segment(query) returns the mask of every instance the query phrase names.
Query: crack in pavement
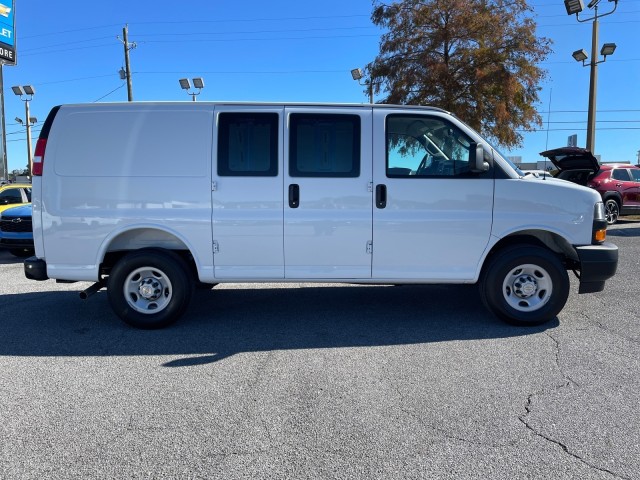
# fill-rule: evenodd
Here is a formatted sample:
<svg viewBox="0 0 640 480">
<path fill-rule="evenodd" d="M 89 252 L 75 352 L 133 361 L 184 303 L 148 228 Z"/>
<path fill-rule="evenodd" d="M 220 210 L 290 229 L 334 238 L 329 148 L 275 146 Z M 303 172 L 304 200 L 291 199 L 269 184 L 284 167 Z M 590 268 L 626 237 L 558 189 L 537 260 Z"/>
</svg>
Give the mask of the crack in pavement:
<svg viewBox="0 0 640 480">
<path fill-rule="evenodd" d="M 525 405 L 525 413 L 518 417 L 521 423 L 532 433 L 539 438 L 558 446 L 568 455 L 590 468 L 610 475 L 616 478 L 624 480 L 631 480 L 631 478 L 623 476 L 605 468 L 591 463 L 579 455 L 571 451 L 567 445 L 538 431 L 531 425 L 527 422 L 527 418 L 532 411 L 532 402 L 534 397 L 546 393 L 544 388 L 537 392 L 529 394 Z M 548 332 L 544 334 L 554 342 L 554 351 L 555 363 L 564 380 L 562 384 L 553 386 L 553 390 L 557 392 L 563 389 L 571 386 L 580 387 L 580 385 L 567 375 L 563 369 L 560 362 L 560 342 Z"/>
</svg>

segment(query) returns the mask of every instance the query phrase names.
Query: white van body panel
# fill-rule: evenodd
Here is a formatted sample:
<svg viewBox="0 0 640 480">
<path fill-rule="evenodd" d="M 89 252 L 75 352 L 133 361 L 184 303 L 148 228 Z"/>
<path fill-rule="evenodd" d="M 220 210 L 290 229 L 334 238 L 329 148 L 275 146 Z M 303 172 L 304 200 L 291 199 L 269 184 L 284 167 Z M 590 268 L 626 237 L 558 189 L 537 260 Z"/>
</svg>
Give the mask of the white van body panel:
<svg viewBox="0 0 640 480">
<path fill-rule="evenodd" d="M 592 232 L 593 210 L 595 204 L 601 201 L 599 194 L 592 189 L 561 180 L 546 178 L 536 178 L 530 176 L 516 179 L 507 179 L 496 182 L 494 216 L 492 234 L 499 239 L 519 231 L 536 230 L 557 234 L 573 245 L 585 244 L 585 239 L 590 237 Z"/>
<path fill-rule="evenodd" d="M 40 224 L 42 228 L 41 254 L 47 261 L 47 272 L 51 278 L 75 280 L 96 280 L 107 240 L 138 228 L 139 235 L 127 234 L 138 239 L 126 248 L 137 248 L 153 242 L 148 230 L 176 233 L 176 238 L 188 239 L 187 245 L 197 261 L 199 273 L 204 278 L 213 278 L 213 255 L 211 241 L 211 163 L 213 107 L 195 104 L 143 104 L 133 108 L 123 105 L 66 106 L 60 109 L 52 126 L 48 143 L 43 175 L 50 180 L 41 189 Z"/>
</svg>

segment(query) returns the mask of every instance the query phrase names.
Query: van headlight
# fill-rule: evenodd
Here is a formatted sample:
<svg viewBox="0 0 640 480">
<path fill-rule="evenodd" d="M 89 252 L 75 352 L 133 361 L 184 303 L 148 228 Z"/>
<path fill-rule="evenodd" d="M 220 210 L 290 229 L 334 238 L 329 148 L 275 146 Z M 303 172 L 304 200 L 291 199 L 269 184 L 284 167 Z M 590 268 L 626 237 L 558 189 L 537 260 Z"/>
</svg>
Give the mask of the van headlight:
<svg viewBox="0 0 640 480">
<path fill-rule="evenodd" d="M 606 234 L 607 224 L 605 212 L 605 208 L 603 202 L 597 202 L 594 206 L 594 216 L 592 234 L 592 244 L 599 244 L 603 243 L 606 239 Z"/>
</svg>

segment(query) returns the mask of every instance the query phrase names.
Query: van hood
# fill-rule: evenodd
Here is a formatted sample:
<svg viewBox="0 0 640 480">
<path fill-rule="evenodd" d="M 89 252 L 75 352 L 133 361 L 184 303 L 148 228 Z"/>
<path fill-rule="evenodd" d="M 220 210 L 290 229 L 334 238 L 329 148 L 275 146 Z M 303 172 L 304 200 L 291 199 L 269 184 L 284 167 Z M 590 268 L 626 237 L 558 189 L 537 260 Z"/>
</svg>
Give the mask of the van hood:
<svg viewBox="0 0 640 480">
<path fill-rule="evenodd" d="M 539 154 L 544 157 L 548 158 L 558 170 L 562 171 L 573 170 L 589 170 L 595 173 L 599 171 L 600 167 L 598 161 L 590 151 L 586 149 L 577 147 L 563 147 L 545 151 Z"/>
</svg>

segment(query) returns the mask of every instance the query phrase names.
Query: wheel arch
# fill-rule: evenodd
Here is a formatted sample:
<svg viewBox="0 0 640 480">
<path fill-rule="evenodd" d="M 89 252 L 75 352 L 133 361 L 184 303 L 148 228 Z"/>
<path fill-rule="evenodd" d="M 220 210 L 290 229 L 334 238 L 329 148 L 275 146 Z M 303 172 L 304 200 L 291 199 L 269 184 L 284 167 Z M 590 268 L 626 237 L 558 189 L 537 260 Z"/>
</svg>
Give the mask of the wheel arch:
<svg viewBox="0 0 640 480">
<path fill-rule="evenodd" d="M 612 199 L 616 200 L 620 208 L 621 208 L 623 204 L 622 200 L 622 196 L 619 192 L 615 191 L 609 191 L 602 193 L 602 195 L 603 203 L 610 199 Z"/>
<path fill-rule="evenodd" d="M 115 263 L 130 252 L 147 249 L 168 250 L 177 253 L 188 265 L 194 278 L 198 279 L 198 267 L 193 255 L 193 249 L 187 239 L 178 232 L 155 225 L 134 225 L 113 233 L 104 239 L 98 255 L 100 268 L 99 267 L 100 276 L 108 275 Z"/>
<path fill-rule="evenodd" d="M 556 254 L 567 268 L 572 268 L 579 260 L 576 252 L 572 245 L 565 238 L 558 234 L 553 232 L 540 230 L 522 230 L 508 235 L 497 241 L 489 250 L 482 263 L 478 276 L 480 278 L 491 258 L 507 247 L 518 245 L 524 245 L 539 246 L 547 249 Z"/>
</svg>

